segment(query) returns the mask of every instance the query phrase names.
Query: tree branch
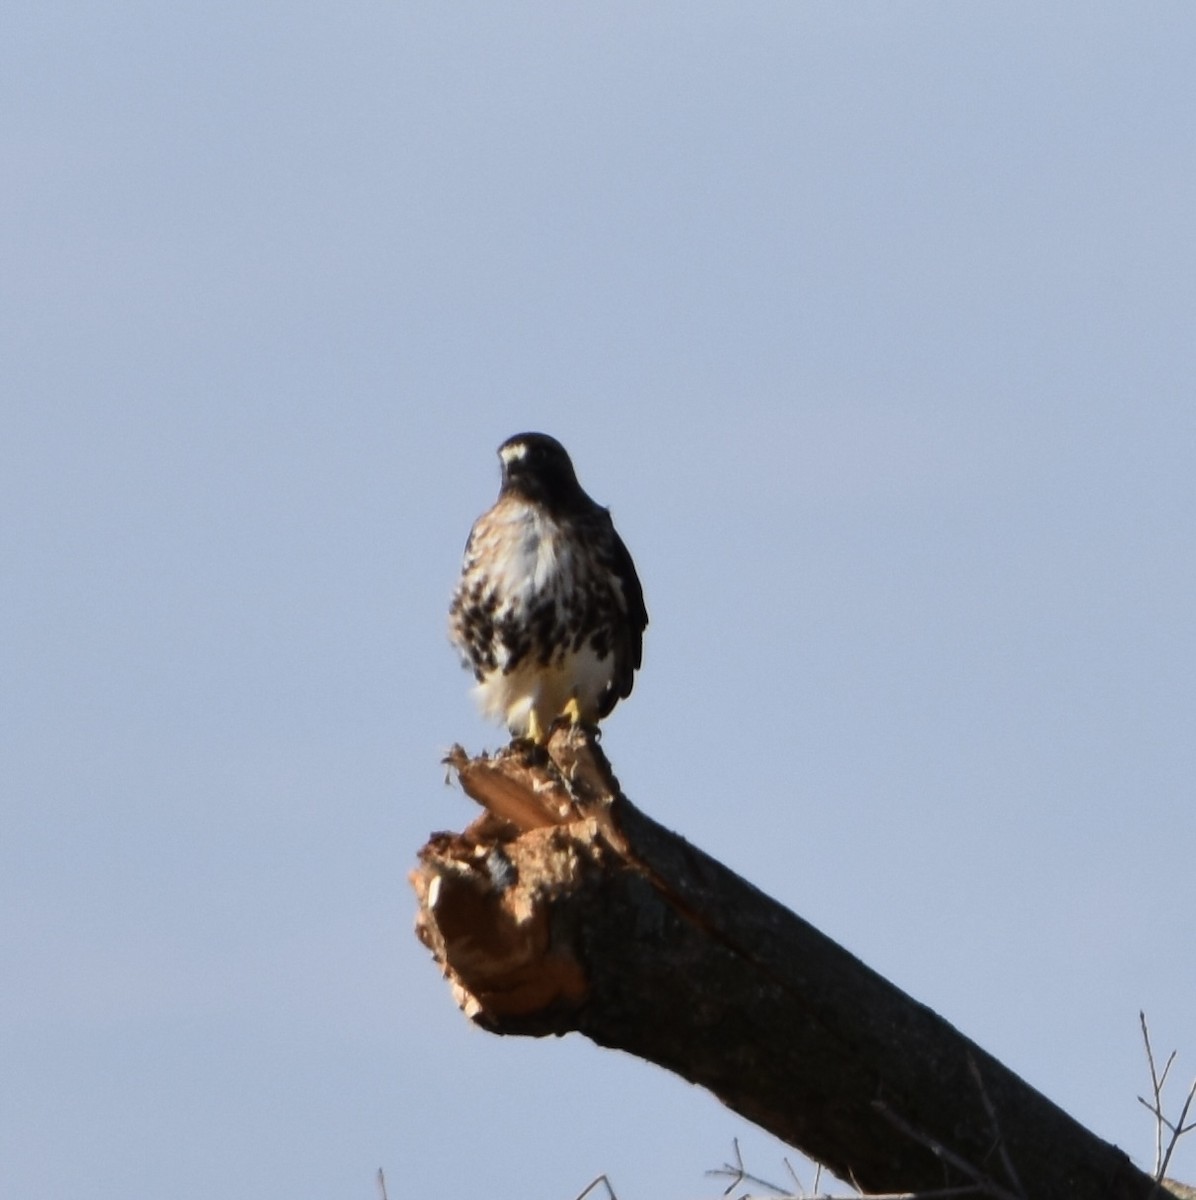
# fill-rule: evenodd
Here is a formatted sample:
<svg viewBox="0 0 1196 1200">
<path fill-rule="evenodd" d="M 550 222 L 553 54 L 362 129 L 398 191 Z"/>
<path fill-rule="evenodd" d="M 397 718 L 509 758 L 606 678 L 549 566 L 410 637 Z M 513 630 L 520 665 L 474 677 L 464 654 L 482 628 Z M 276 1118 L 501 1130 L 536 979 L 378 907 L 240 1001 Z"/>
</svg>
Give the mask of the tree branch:
<svg viewBox="0 0 1196 1200">
<path fill-rule="evenodd" d="M 437 959 L 466 1015 L 494 1033 L 538 1036 L 579 1031 L 596 1042 L 652 1061 L 713 1092 L 729 1107 L 866 1191 L 907 1194 L 964 1188 L 977 1195 L 1075 1200 L 1147 1200 L 1154 1185 L 1121 1151 L 1097 1138 L 961 1034 L 787 909 L 635 808 L 622 794 L 592 731 L 556 729 L 545 752 L 514 746 L 492 758 L 470 758 L 458 746 L 446 760 L 484 812 L 463 834 L 436 834 L 423 849 L 412 879 L 420 904 L 416 932 Z"/>
</svg>

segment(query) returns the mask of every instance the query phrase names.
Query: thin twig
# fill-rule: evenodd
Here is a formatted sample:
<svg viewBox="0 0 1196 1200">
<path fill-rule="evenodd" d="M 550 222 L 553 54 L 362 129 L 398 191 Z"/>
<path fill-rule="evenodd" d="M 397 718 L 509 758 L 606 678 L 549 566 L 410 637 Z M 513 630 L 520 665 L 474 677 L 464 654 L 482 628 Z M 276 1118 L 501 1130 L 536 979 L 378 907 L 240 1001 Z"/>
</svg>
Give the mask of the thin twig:
<svg viewBox="0 0 1196 1200">
<path fill-rule="evenodd" d="M 1012 1192 L 1002 1186 L 934 1138 L 912 1126 L 881 1101 L 874 1101 L 873 1107 L 898 1130 L 927 1148 L 937 1157 L 965 1175 L 975 1186 L 974 1192 L 991 1196 L 996 1200 L 1025 1200 L 1021 1194 Z"/>
<path fill-rule="evenodd" d="M 735 1164 L 725 1163 L 721 1168 L 709 1170 L 705 1173 L 711 1177 L 731 1178 L 731 1182 L 723 1191 L 724 1196 L 728 1195 L 742 1183 L 754 1184 L 768 1189 L 781 1197 L 792 1196 L 792 1193 L 787 1193 L 785 1189 L 771 1182 L 750 1173 L 745 1169 L 738 1138 L 733 1138 L 733 1148 L 735 1156 Z"/>
<path fill-rule="evenodd" d="M 788 1158 L 783 1158 L 783 1162 L 790 1176 L 793 1186 L 793 1190 L 792 1194 L 796 1196 L 801 1196 L 805 1194 L 804 1189 L 793 1167 Z M 821 1170 L 820 1165 L 816 1165 L 815 1186 L 813 1195 L 817 1193 L 818 1181 Z"/>
<path fill-rule="evenodd" d="M 1025 1197 L 1025 1192 L 1007 1149 L 994 1106 L 989 1096 L 973 1054 L 969 1051 L 967 1057 L 968 1066 L 977 1086 L 984 1107 L 989 1119 L 998 1152 L 1008 1181 L 1019 1196 Z"/>
<path fill-rule="evenodd" d="M 1196 1079 L 1192 1084 L 1183 1103 L 1178 1119 L 1173 1123 L 1165 1115 L 1163 1109 L 1163 1090 L 1172 1065 L 1176 1059 L 1176 1050 L 1171 1052 L 1160 1074 L 1157 1070 L 1147 1022 L 1144 1011 L 1140 1011 L 1139 1017 L 1151 1078 L 1153 1103 L 1149 1103 L 1141 1096 L 1136 1097 L 1155 1119 L 1155 1152 L 1154 1185 L 1150 1194 L 1151 1199 L 1158 1194 L 1166 1177 L 1166 1173 L 1177 1143 L 1182 1137 L 1196 1128 L 1196 1122 L 1186 1124 L 1189 1111 L 1196 1096 Z M 1164 1131 L 1169 1131 L 1170 1135 L 1164 1146 Z"/>
<path fill-rule="evenodd" d="M 751 1173 L 745 1166 L 737 1137 L 732 1141 L 736 1161 L 706 1172 L 709 1177 L 730 1177 L 732 1181 L 722 1194 L 729 1195 L 742 1183 L 765 1188 L 776 1194 L 779 1200 L 952 1200 L 957 1197 L 995 1195 L 984 1182 L 979 1182 L 914 1192 L 866 1193 L 856 1185 L 856 1196 L 838 1197 L 828 1193 L 820 1195 L 819 1190 L 823 1169 L 821 1164 L 814 1163 L 816 1171 L 814 1189 L 807 1194 L 787 1158 L 784 1161 L 796 1189 L 790 1192 L 769 1181 Z M 752 1200 L 751 1195 L 746 1194 L 739 1200 Z M 1020 1198 L 1007 1197 L 1002 1200 L 1020 1200 Z"/>
<path fill-rule="evenodd" d="M 601 1174 L 589 1183 L 586 1187 L 574 1200 L 582 1200 L 592 1192 L 599 1185 L 605 1186 L 609 1200 L 618 1200 L 611 1183 L 605 1174 Z"/>
<path fill-rule="evenodd" d="M 1161 1080 L 1157 1072 L 1144 1009 L 1139 1014 L 1141 1031 L 1144 1041 L 1150 1074 L 1154 1101 L 1153 1106 L 1149 1104 L 1139 1095 L 1138 1100 L 1155 1116 L 1155 1136 L 1156 1148 L 1153 1173 L 1157 1182 L 1163 1154 L 1163 1128 L 1165 1121 L 1161 1109 L 1161 1097 L 1162 1087 L 1171 1064 L 1170 1057 Z"/>
<path fill-rule="evenodd" d="M 1185 1125 L 1186 1119 L 1196 1093 L 1196 1080 L 1194 1080 L 1183 1105 L 1177 1122 L 1172 1126 L 1168 1121 L 1168 1126 L 1173 1132 L 1157 1172 L 1156 1183 L 1160 1182 L 1165 1178 L 1167 1169 L 1176 1145 L 1181 1137 L 1196 1128 L 1196 1122 Z"/>
</svg>

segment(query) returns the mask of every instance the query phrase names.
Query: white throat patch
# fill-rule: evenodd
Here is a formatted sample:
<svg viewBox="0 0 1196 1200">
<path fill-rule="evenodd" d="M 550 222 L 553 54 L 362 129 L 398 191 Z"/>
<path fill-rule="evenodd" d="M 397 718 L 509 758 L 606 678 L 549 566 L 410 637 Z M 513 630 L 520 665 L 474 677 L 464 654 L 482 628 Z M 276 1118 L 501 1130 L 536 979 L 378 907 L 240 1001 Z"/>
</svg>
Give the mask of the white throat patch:
<svg viewBox="0 0 1196 1200">
<path fill-rule="evenodd" d="M 521 460 L 527 456 L 527 447 L 525 443 L 519 442 L 503 447 L 500 451 L 500 457 L 505 467 L 508 466 L 513 462 Z"/>
</svg>

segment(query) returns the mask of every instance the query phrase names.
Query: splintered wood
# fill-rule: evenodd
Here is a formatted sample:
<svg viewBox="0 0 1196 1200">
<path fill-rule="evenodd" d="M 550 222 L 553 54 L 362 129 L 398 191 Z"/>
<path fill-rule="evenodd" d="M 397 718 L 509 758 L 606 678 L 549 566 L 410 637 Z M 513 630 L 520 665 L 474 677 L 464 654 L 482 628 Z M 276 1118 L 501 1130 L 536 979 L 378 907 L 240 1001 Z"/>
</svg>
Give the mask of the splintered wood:
<svg viewBox="0 0 1196 1200">
<path fill-rule="evenodd" d="M 575 1027 L 568 1014 L 584 1001 L 589 985 L 565 911 L 553 902 L 560 895 L 583 899 L 587 881 L 599 879 L 608 846 L 600 831 L 612 793 L 608 766 L 584 733 L 563 728 L 554 733 L 547 751 L 514 746 L 492 757 L 469 758 L 459 746 L 445 759 L 465 791 L 484 811 L 462 834 L 435 834 L 420 854 L 420 865 L 410 876 L 421 905 L 415 929 L 443 969 L 459 1005 L 472 1020 L 495 1030 L 552 1033 Z"/>
</svg>

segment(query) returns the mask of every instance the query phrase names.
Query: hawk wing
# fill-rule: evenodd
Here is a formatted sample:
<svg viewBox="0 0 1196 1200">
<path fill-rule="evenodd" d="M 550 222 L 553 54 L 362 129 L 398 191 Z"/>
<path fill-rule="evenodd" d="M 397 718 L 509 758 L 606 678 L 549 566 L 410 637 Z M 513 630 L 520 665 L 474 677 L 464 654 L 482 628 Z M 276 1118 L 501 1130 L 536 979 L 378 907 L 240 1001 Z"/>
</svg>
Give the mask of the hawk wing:
<svg viewBox="0 0 1196 1200">
<path fill-rule="evenodd" d="M 629 551 L 616 531 L 608 510 L 600 509 L 597 516 L 601 529 L 600 536 L 596 540 L 603 552 L 604 565 L 609 573 L 614 591 L 622 609 L 612 629 L 613 674 L 610 683 L 599 699 L 599 717 L 607 716 L 619 700 L 628 697 L 632 691 L 635 673 L 642 664 L 643 634 L 649 622 L 641 584 Z"/>
</svg>

